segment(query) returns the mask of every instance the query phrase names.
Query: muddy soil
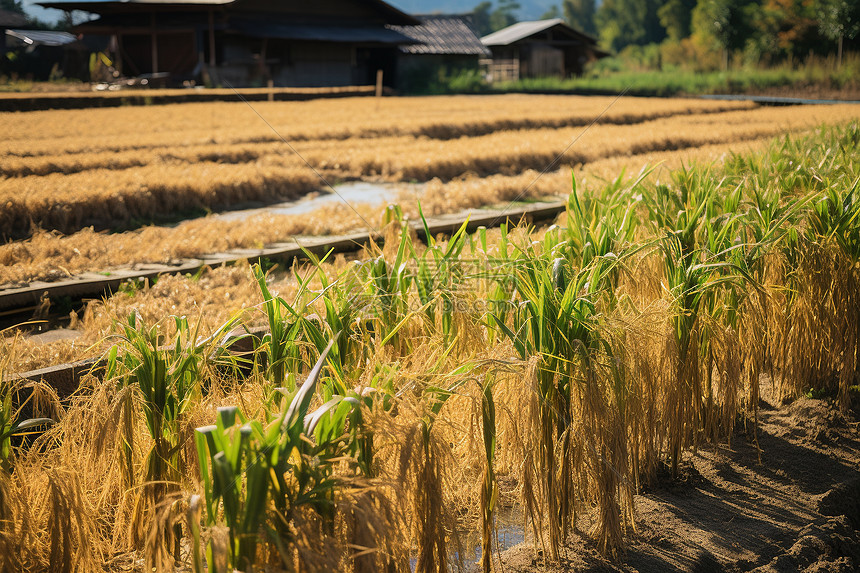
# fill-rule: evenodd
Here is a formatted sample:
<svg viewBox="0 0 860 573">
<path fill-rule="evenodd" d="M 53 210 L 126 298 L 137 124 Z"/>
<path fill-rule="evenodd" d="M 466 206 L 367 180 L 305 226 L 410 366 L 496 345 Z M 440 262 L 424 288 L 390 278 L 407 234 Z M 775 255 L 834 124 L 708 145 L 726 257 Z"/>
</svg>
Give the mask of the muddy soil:
<svg viewBox="0 0 860 573">
<path fill-rule="evenodd" d="M 765 401 L 761 404 L 758 440 L 762 451 L 760 464 L 756 446 L 740 425 L 730 444 L 703 447 L 696 454 L 688 454 L 680 479 L 663 476 L 649 490 L 636 496 L 636 532 L 629 536 L 625 552 L 616 560 L 603 558 L 585 533 L 572 534 L 559 564 L 547 564 L 528 542 L 501 553 L 502 565 L 497 571 L 526 573 L 571 571 L 668 572 L 839 572 L 860 571 L 860 424 L 857 409 L 843 415 L 832 401 L 803 398 L 778 408 Z"/>
</svg>

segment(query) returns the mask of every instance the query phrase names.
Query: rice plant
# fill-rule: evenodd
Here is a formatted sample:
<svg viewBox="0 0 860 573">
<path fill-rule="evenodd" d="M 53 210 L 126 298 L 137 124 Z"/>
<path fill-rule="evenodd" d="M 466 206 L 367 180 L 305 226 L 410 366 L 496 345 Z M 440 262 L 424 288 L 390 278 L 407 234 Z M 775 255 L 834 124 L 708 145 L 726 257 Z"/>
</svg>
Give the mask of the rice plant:
<svg viewBox="0 0 860 573">
<path fill-rule="evenodd" d="M 371 250 L 373 258 L 353 269 L 357 274 L 357 284 L 361 285 L 368 303 L 368 310 L 374 324 L 373 331 L 375 340 L 382 345 L 389 345 L 399 352 L 408 352 L 411 344 L 407 337 L 402 336 L 401 329 L 405 327 L 413 311 L 409 308 L 410 290 L 415 277 L 408 264 L 407 251 L 411 243 L 408 226 L 401 222 L 399 239 L 394 259 L 389 262 L 379 248 L 373 243 Z"/>
<path fill-rule="evenodd" d="M 119 396 L 123 403 L 122 452 L 124 481 L 128 490 L 143 484 L 143 493 L 136 496 L 134 513 L 136 522 L 149 521 L 154 509 L 168 494 L 179 489 L 186 461 L 181 458 L 183 439 L 182 420 L 186 413 L 201 396 L 201 383 L 206 353 L 213 341 L 231 329 L 236 319 L 229 321 L 207 339 L 201 339 L 197 329 L 192 330 L 185 317 L 173 317 L 175 340 L 171 346 L 162 346 L 163 335 L 158 324 L 147 327 L 137 314 L 133 312 L 122 326 L 123 332 L 118 345 L 113 346 L 108 354 L 106 378 L 118 382 Z M 144 460 L 142 475 L 138 473 L 135 457 L 136 411 L 142 410 L 151 444 Z M 133 539 L 139 543 L 145 530 L 133 531 Z"/>
<path fill-rule="evenodd" d="M 428 361 L 426 371 L 400 392 L 411 391 L 418 395 L 420 409 L 418 422 L 412 425 L 401 452 L 398 473 L 402 482 L 408 480 L 412 485 L 411 499 L 417 549 L 415 573 L 445 573 L 449 566 L 448 538 L 455 534 L 448 511 L 444 506 L 443 477 L 445 471 L 446 461 L 437 436 L 433 430 L 445 405 L 472 376 L 475 365 L 469 362 L 446 371 L 446 363 L 456 343 L 454 340 L 448 347 Z"/>
<path fill-rule="evenodd" d="M 601 378 L 604 374 L 598 364 L 601 354 L 608 350 L 608 344 L 600 337 L 598 299 L 602 297 L 617 262 L 617 256 L 598 257 L 580 269 L 572 268 L 568 259 L 557 255 L 564 253 L 564 242 L 540 255 L 532 246 L 518 249 L 521 257 L 515 274 L 516 288 L 522 302 L 509 327 L 496 316 L 495 322 L 511 341 L 523 361 L 534 360 L 533 447 L 527 447 L 524 482 L 526 511 L 533 525 L 535 538 L 543 540 L 544 518 L 548 535 L 545 547 L 551 559 L 558 560 L 559 549 L 575 520 L 575 498 L 586 493 L 576 491 L 576 475 L 584 476 L 576 450 L 587 446 L 598 459 L 603 439 L 596 439 L 597 445 L 588 443 L 591 437 L 583 437 L 586 444 L 578 443 L 577 425 L 600 420 L 606 403 Z M 601 544 L 609 549 L 620 546 L 620 530 L 601 521 L 597 529 Z M 614 487 L 602 501 L 613 507 L 616 503 Z M 615 515 L 615 508 L 606 507 L 601 516 L 612 519 Z M 604 475 L 602 463 L 598 461 L 597 474 Z M 586 484 L 588 480 L 580 476 L 579 483 Z M 575 411 L 581 417 L 578 421 L 573 418 Z"/>
<path fill-rule="evenodd" d="M 334 474 L 336 468 L 348 455 L 359 468 L 360 462 L 352 446 L 361 433 L 360 401 L 357 396 L 332 395 L 315 409 L 310 408 L 321 385 L 321 374 L 333 344 L 333 339 L 323 350 L 316 364 L 301 386 L 293 390 L 279 388 L 286 398 L 283 407 L 263 421 L 249 420 L 235 407 L 221 407 L 215 425 L 198 428 L 194 436 L 199 457 L 208 527 L 222 523 L 229 529 L 228 565 L 241 570 L 250 570 L 261 562 L 258 547 L 262 541 L 271 545 L 285 568 L 290 569 L 303 536 L 327 536 L 334 535 L 336 491 L 349 485 Z M 207 547 L 207 563 L 219 562 L 216 546 L 211 541 Z M 319 521 L 316 525 L 305 514 L 309 509 Z M 311 528 L 302 532 L 297 520 Z"/>
<path fill-rule="evenodd" d="M 10 472 L 13 464 L 13 452 L 12 439 L 32 432 L 36 429 L 52 425 L 56 421 L 51 418 L 42 417 L 22 419 L 21 412 L 32 397 L 32 387 L 26 391 L 20 387 L 18 381 L 3 379 L 3 367 L 0 367 L 0 470 Z M 28 396 L 22 400 L 23 394 Z"/>
<path fill-rule="evenodd" d="M 55 419 L 46 417 L 22 418 L 22 414 L 27 408 L 28 402 L 35 402 L 34 398 L 40 387 L 38 383 L 24 381 L 6 376 L 8 363 L 11 357 L 14 346 L 14 341 L 9 351 L 0 356 L 0 471 L 11 472 L 13 460 L 12 438 L 30 433 L 35 429 L 52 425 Z"/>
<path fill-rule="evenodd" d="M 481 424 L 485 462 L 484 474 L 481 487 L 481 567 L 484 573 L 492 573 L 492 539 L 494 528 L 495 511 L 498 499 L 498 487 L 494 472 L 494 462 L 496 455 L 496 421 L 495 402 L 493 394 L 493 377 L 487 376 L 481 386 L 482 393 L 481 408 L 482 420 Z"/>
<path fill-rule="evenodd" d="M 790 395 L 798 395 L 810 388 L 835 392 L 843 409 L 850 405 L 849 388 L 858 380 L 858 331 L 857 322 L 860 310 L 858 272 L 860 264 L 860 206 L 857 196 L 859 178 L 843 191 L 839 189 L 844 182 L 833 182 L 828 190 L 816 198 L 806 218 L 807 231 L 796 235 L 786 249 L 789 260 L 797 261 L 797 266 L 788 276 L 792 290 L 784 339 L 786 347 L 781 362 L 784 366 L 784 385 Z M 815 333 L 815 339 L 803 340 L 804 333 Z M 796 351 L 801 344 L 806 347 L 803 353 Z"/>
<path fill-rule="evenodd" d="M 268 332 L 262 337 L 261 346 L 266 350 L 266 367 L 267 379 L 276 387 L 289 387 L 295 385 L 295 379 L 287 380 L 288 373 L 295 373 L 300 356 L 300 346 L 296 343 L 302 330 L 302 309 L 304 290 L 300 288 L 292 305 L 280 297 L 272 294 L 268 288 L 266 276 L 259 265 L 254 265 L 252 269 L 263 298 L 263 304 L 268 322 Z"/>
<path fill-rule="evenodd" d="M 427 221 L 419 205 L 419 214 L 421 218 L 427 243 L 427 247 L 419 258 L 413 247 L 411 254 L 416 266 L 415 283 L 419 298 L 430 324 L 435 326 L 438 322 L 442 335 L 442 345 L 447 346 L 456 334 L 454 319 L 456 311 L 456 299 L 458 287 L 464 281 L 462 265 L 460 258 L 469 236 L 465 232 L 468 225 L 468 217 L 450 238 L 444 248 L 438 244 L 430 231 Z"/>
</svg>

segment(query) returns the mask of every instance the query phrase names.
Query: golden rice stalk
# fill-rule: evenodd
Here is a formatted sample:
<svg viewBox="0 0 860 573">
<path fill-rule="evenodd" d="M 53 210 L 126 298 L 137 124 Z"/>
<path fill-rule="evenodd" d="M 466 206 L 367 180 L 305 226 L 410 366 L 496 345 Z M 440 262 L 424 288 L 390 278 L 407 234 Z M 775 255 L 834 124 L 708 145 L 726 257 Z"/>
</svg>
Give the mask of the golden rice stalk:
<svg viewBox="0 0 860 573">
<path fill-rule="evenodd" d="M 857 382 L 858 360 L 858 321 L 860 317 L 860 272 L 850 260 L 833 245 L 808 244 L 792 277 L 793 292 L 781 298 L 786 304 L 775 306 L 780 313 L 773 322 L 774 362 L 778 370 L 779 391 L 783 399 L 792 399 L 810 391 L 835 394 L 843 408 L 850 404 L 849 387 Z"/>
<path fill-rule="evenodd" d="M 412 525 L 418 551 L 415 569 L 416 573 L 447 573 L 449 556 L 447 540 L 454 532 L 450 519 L 446 519 L 446 511 L 443 494 L 443 451 L 432 432 L 425 436 L 426 428 L 423 421 L 418 421 L 408 429 L 403 441 L 404 445 L 400 453 L 399 478 L 402 483 L 408 483 L 407 489 L 411 504 Z"/>
<path fill-rule="evenodd" d="M 370 573 L 378 571 L 409 571 L 409 549 L 402 534 L 405 529 L 405 518 L 402 509 L 398 508 L 394 500 L 402 494 L 395 493 L 397 489 L 394 483 L 384 483 L 377 480 L 363 483 L 359 481 L 348 483 L 338 496 L 336 513 L 338 520 L 336 527 L 340 532 L 340 544 L 346 557 L 345 565 L 355 573 Z"/>
<path fill-rule="evenodd" d="M 182 524 L 185 520 L 184 497 L 181 492 L 177 491 L 165 495 L 155 510 L 155 514 L 146 537 L 145 550 L 145 559 L 147 571 L 166 572 L 175 571 L 176 564 L 180 561 L 180 545 L 182 541 Z"/>
<path fill-rule="evenodd" d="M 17 479 L 4 471 L 0 471 L 0 568 L 4 571 L 22 571 L 30 568 L 37 557 L 36 553 L 37 543 L 32 521 Z"/>
<path fill-rule="evenodd" d="M 48 545 L 46 553 L 41 556 L 48 571 L 97 571 L 103 558 L 98 541 L 97 519 L 84 491 L 81 476 L 73 469 L 53 469 L 46 472 L 46 489 L 39 492 L 32 492 L 29 502 L 35 505 L 35 517 L 40 526 L 45 528 L 46 537 L 39 541 Z"/>
</svg>

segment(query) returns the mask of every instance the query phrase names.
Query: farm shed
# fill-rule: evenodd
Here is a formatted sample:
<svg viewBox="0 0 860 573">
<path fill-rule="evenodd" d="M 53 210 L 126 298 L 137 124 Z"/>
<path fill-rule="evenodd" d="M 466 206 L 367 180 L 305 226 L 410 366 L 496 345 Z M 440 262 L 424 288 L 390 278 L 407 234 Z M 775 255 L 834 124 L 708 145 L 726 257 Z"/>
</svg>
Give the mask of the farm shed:
<svg viewBox="0 0 860 573">
<path fill-rule="evenodd" d="M 397 62 L 398 78 L 398 87 L 410 91 L 423 91 L 438 77 L 449 77 L 465 70 L 478 70 L 480 64 L 490 58 L 492 52 L 482 43 L 473 26 L 470 15 L 418 15 L 421 25 L 413 26 L 391 26 L 392 29 L 406 36 L 416 43 L 401 45 Z"/>
<path fill-rule="evenodd" d="M 393 82 L 398 45 L 412 41 L 387 25 L 419 25 L 417 20 L 380 0 L 319 0 L 312 2 L 288 0 L 72 0 L 40 3 L 43 7 L 90 12 L 99 17 L 75 27 L 75 32 L 109 38 L 110 51 L 118 71 L 125 75 L 168 74 L 170 83 L 201 79 L 210 83 L 238 86 L 265 85 L 270 79 L 276 86 L 315 87 L 373 84 L 378 69 L 383 69 L 387 84 Z"/>
<path fill-rule="evenodd" d="M 490 76 L 492 81 L 504 81 L 528 78 L 554 76 L 565 77 L 581 74 L 586 63 L 609 55 L 598 48 L 596 39 L 569 26 L 561 18 L 548 20 L 520 22 L 483 37 L 481 42 L 492 51 L 492 63 L 490 67 Z"/>
</svg>

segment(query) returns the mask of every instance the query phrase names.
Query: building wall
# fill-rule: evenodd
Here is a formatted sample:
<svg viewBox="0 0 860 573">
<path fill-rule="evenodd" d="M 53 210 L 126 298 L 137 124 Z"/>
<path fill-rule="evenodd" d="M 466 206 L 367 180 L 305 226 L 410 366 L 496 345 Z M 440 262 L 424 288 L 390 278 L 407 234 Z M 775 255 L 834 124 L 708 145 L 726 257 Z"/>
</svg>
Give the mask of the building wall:
<svg viewBox="0 0 860 573">
<path fill-rule="evenodd" d="M 197 35 L 194 30 L 178 31 L 165 31 L 159 30 L 156 35 L 156 48 L 157 66 L 153 66 L 153 34 L 120 34 L 118 41 L 122 47 L 122 69 L 124 73 L 132 75 L 148 74 L 157 71 L 162 72 L 169 71 L 172 76 L 180 77 L 191 76 L 198 62 Z"/>
<path fill-rule="evenodd" d="M 529 48 L 527 57 L 521 61 L 521 77 L 533 78 L 538 77 L 563 77 L 565 74 L 565 55 L 563 51 L 546 44 L 531 44 Z"/>
<path fill-rule="evenodd" d="M 492 52 L 492 61 L 489 67 L 488 73 L 490 82 L 517 81 L 520 77 L 521 70 L 520 55 L 520 49 L 516 46 L 495 46 L 491 48 Z"/>
<path fill-rule="evenodd" d="M 280 54 L 266 54 L 278 59 L 279 63 L 271 64 L 272 79 L 276 85 L 294 87 L 327 87 L 353 85 L 355 80 L 353 71 L 356 65 L 355 48 L 347 44 L 315 43 L 291 43 L 284 46 Z"/>
<path fill-rule="evenodd" d="M 555 46 L 550 42 L 540 42 L 524 41 L 517 44 L 506 46 L 495 46 L 491 48 L 493 56 L 489 71 L 493 81 L 510 81 L 522 78 L 548 77 L 553 76 L 567 77 L 581 74 L 586 63 L 594 59 L 593 53 L 587 47 Z"/>
<path fill-rule="evenodd" d="M 277 87 L 330 87 L 365 84 L 364 71 L 356 57 L 356 48 L 349 44 L 314 42 L 295 42 L 283 40 L 267 40 L 237 37 L 223 39 L 221 54 L 217 68 L 218 77 L 236 86 L 265 86 L 270 78 Z"/>
<path fill-rule="evenodd" d="M 169 74 L 168 84 L 179 84 L 186 80 L 199 80 L 216 85 L 265 86 L 270 81 L 285 87 L 327 87 L 374 84 L 377 70 L 384 70 L 384 82 L 390 86 L 394 80 L 397 46 L 380 43 L 351 41 L 349 32 L 331 36 L 335 41 L 312 41 L 263 38 L 267 33 L 278 35 L 278 30 L 264 32 L 266 22 L 331 27 L 335 35 L 340 27 L 365 27 L 382 31 L 386 21 L 399 24 L 414 23 L 411 18 L 374 2 L 350 0 L 241 0 L 227 9 L 213 10 L 166 11 L 162 9 L 146 9 L 137 4 L 125 11 L 107 14 L 105 19 L 80 26 L 85 34 L 118 37 L 118 49 L 111 55 L 123 63 L 121 73 L 131 76 L 160 72 Z M 234 15 L 237 22 L 260 22 L 260 30 L 250 30 L 247 36 L 237 31 L 244 26 L 230 26 Z"/>
</svg>

